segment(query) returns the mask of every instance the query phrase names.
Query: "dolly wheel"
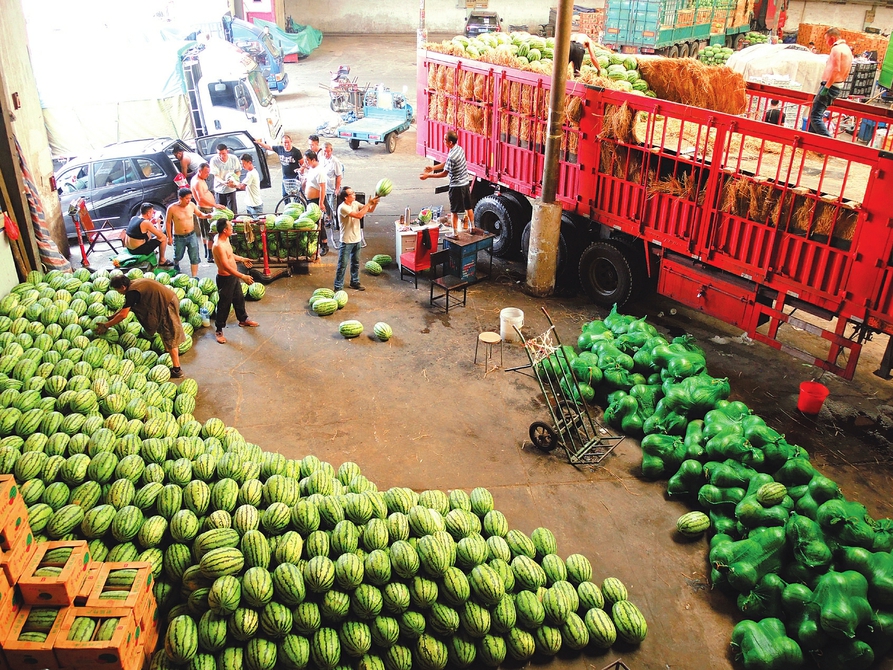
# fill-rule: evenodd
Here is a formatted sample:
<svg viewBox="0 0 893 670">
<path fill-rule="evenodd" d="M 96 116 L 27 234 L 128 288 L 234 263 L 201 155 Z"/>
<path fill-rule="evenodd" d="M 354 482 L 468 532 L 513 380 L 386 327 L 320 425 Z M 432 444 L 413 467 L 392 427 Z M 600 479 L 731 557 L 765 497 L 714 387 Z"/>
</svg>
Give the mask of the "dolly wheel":
<svg viewBox="0 0 893 670">
<path fill-rule="evenodd" d="M 548 452 L 553 450 L 557 445 L 557 436 L 553 428 L 549 425 L 543 422 L 538 421 L 531 424 L 529 430 L 529 436 L 534 446 L 542 451 Z"/>
</svg>

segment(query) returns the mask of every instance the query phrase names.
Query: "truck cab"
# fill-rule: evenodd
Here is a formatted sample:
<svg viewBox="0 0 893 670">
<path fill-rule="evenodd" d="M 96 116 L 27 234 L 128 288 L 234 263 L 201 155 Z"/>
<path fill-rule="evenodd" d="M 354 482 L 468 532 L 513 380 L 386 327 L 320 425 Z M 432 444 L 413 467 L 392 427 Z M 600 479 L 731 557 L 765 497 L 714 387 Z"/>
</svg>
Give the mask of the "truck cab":
<svg viewBox="0 0 893 670">
<path fill-rule="evenodd" d="M 253 24 L 226 14 L 222 20 L 225 39 L 252 57 L 261 69 L 270 89 L 279 92 L 284 91 L 288 84 L 288 78 L 284 68 L 284 54 L 272 39 L 268 28 L 261 28 Z"/>
<path fill-rule="evenodd" d="M 183 55 L 183 68 L 186 89 L 197 137 L 235 129 L 246 130 L 253 136 L 275 144 L 281 135 L 282 127 L 279 109 L 261 70 L 253 59 L 233 45 L 221 40 L 213 39 L 206 43 L 192 46 Z"/>
</svg>

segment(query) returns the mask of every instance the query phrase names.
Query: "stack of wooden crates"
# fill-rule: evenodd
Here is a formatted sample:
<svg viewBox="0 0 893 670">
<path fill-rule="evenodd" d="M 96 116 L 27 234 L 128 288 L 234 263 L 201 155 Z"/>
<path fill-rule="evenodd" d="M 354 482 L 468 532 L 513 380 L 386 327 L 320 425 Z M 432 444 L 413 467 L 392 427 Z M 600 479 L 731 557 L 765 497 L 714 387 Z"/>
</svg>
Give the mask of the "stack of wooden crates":
<svg viewBox="0 0 893 670">
<path fill-rule="evenodd" d="M 147 666 L 158 642 L 157 607 L 153 592 L 152 566 L 148 563 L 101 563 L 91 561 L 87 543 L 83 541 L 55 542 L 35 542 L 27 517 L 27 510 L 14 478 L 0 475 L 0 632 L 0 670 L 16 670 L 27 667 L 54 670 L 94 670 L 97 666 L 109 670 L 141 670 Z"/>
</svg>

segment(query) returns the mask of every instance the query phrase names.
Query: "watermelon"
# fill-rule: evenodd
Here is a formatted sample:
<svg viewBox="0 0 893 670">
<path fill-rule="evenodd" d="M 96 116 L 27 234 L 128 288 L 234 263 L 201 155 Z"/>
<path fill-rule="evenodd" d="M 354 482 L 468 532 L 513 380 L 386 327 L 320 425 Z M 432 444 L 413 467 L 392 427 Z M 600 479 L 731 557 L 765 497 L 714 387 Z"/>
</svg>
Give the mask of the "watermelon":
<svg viewBox="0 0 893 670">
<path fill-rule="evenodd" d="M 365 269 L 370 275 L 377 276 L 382 274 L 382 269 L 381 265 L 374 261 L 370 260 L 365 263 Z"/>
<path fill-rule="evenodd" d="M 363 326 L 358 320 L 348 320 L 342 322 L 339 326 L 339 333 L 346 339 L 357 338 L 363 331 Z"/>
<path fill-rule="evenodd" d="M 382 178 L 377 184 L 375 188 L 375 195 L 380 197 L 384 197 L 390 194 L 393 188 L 393 185 L 390 179 Z"/>
<path fill-rule="evenodd" d="M 381 341 L 388 341 L 393 336 L 393 332 L 390 326 L 386 323 L 382 322 L 379 322 L 374 325 L 373 330 L 374 335 Z"/>
<path fill-rule="evenodd" d="M 682 535 L 688 537 L 698 537 L 710 528 L 711 522 L 709 517 L 701 511 L 692 511 L 683 515 L 677 520 L 676 527 L 678 532 Z M 780 486 L 786 491 L 785 485 L 777 484 Z"/>
</svg>

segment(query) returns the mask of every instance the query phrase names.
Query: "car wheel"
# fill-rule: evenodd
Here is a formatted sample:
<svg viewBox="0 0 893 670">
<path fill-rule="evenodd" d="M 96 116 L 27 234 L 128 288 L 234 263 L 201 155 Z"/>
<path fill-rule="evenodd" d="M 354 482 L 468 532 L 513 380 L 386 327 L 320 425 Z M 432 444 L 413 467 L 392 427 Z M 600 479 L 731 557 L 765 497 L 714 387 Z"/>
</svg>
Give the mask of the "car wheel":
<svg viewBox="0 0 893 670">
<path fill-rule="evenodd" d="M 350 139 L 349 141 L 349 145 L 352 150 L 356 150 L 358 149 L 360 145 L 360 141 L 356 139 Z"/>
<path fill-rule="evenodd" d="M 396 149 L 397 145 L 397 134 L 394 132 L 390 132 L 385 138 L 385 143 L 388 153 L 394 153 Z"/>
</svg>

